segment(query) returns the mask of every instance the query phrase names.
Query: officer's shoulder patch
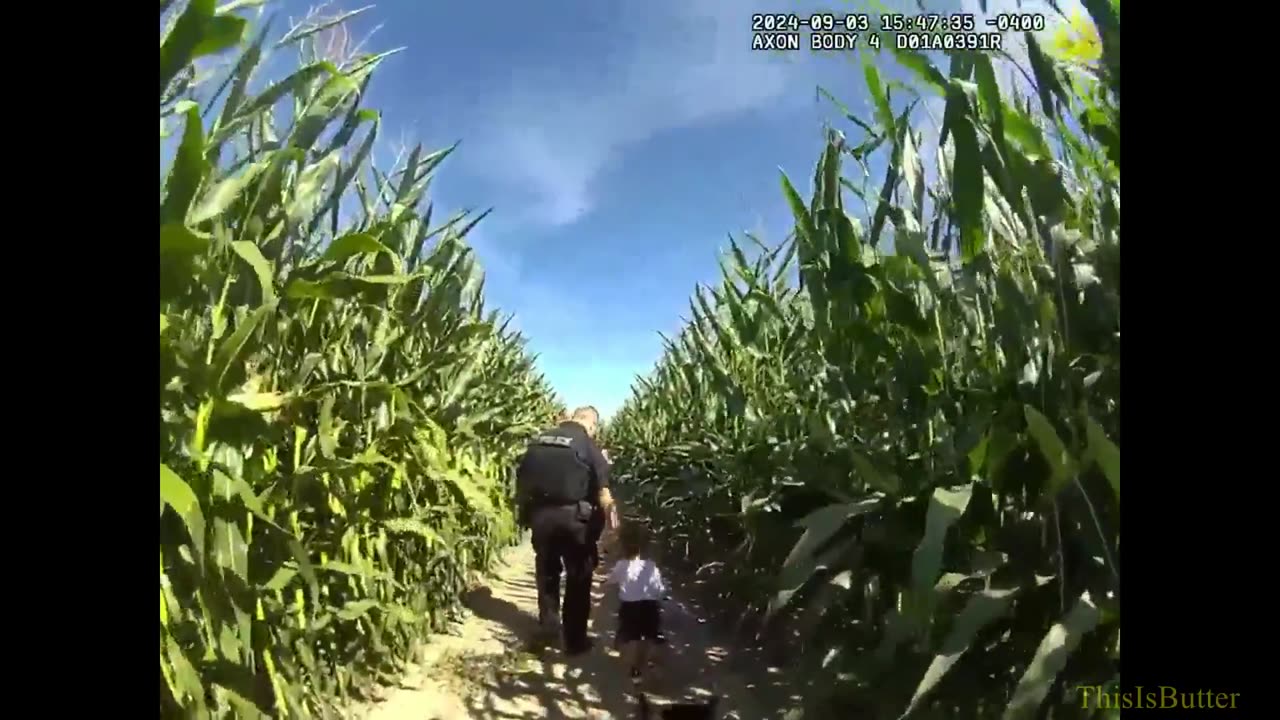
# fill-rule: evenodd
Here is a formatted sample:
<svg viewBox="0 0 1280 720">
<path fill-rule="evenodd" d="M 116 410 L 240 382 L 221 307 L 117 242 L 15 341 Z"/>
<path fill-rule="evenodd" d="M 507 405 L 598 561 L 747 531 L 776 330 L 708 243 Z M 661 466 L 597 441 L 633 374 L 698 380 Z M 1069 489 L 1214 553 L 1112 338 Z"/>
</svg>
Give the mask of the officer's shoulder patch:
<svg viewBox="0 0 1280 720">
<path fill-rule="evenodd" d="M 571 447 L 573 439 L 569 437 L 550 435 L 540 435 L 535 438 L 535 443 L 543 445 Z"/>
</svg>

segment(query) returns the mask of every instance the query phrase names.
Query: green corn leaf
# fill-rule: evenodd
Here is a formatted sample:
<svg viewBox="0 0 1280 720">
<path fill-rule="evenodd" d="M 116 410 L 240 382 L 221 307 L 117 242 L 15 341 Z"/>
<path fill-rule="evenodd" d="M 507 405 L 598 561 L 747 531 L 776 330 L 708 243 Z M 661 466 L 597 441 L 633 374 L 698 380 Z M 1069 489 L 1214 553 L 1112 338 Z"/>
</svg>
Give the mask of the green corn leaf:
<svg viewBox="0 0 1280 720">
<path fill-rule="evenodd" d="M 337 117 L 342 104 L 359 92 L 358 77 L 337 72 L 326 79 L 317 93 L 309 101 L 294 127 L 290 142 L 292 146 L 304 150 L 310 150 L 325 128 Z"/>
<path fill-rule="evenodd" d="M 252 119 L 258 117 L 273 106 L 287 95 L 300 93 L 310 82 L 324 74 L 334 74 L 338 71 L 331 63 L 322 61 L 308 65 L 294 72 L 282 80 L 270 85 L 261 93 L 244 104 L 235 114 L 235 118 Z"/>
<path fill-rule="evenodd" d="M 967 510 L 975 485 L 971 482 L 953 489 L 939 487 L 932 492 L 927 511 L 925 533 L 915 550 L 912 559 L 912 575 L 915 597 L 922 599 L 931 598 L 930 590 L 934 587 L 941 569 L 944 546 L 948 530 Z M 927 609 L 922 607 L 917 610 L 923 613 Z"/>
<path fill-rule="evenodd" d="M 850 456 L 859 476 L 869 487 L 891 495 L 897 494 L 900 490 L 900 480 L 892 474 L 880 473 L 866 456 L 860 453 L 851 451 Z"/>
<path fill-rule="evenodd" d="M 183 519 L 195 550 L 197 562 L 203 562 L 205 542 L 205 520 L 198 499 L 189 485 L 165 464 L 160 463 L 160 500 L 172 508 Z"/>
<path fill-rule="evenodd" d="M 227 659 L 236 664 L 241 664 L 241 652 L 243 647 L 236 636 L 232 626 L 228 624 L 225 624 L 220 627 L 218 642 L 218 648 L 222 656 Z"/>
<path fill-rule="evenodd" d="M 322 455 L 326 458 L 331 459 L 335 457 L 337 440 L 333 418 L 333 409 L 336 398 L 332 395 L 326 395 L 321 405 L 320 414 L 320 424 L 318 438 Z"/>
<path fill-rule="evenodd" d="M 991 126 L 992 136 L 999 146 L 1003 148 L 1004 136 L 1004 126 L 1005 107 L 1001 100 L 999 88 L 997 84 L 993 66 L 989 57 L 982 53 L 975 53 L 973 59 L 975 71 L 975 76 L 978 86 L 978 95 L 981 101 L 982 118 Z"/>
<path fill-rule="evenodd" d="M 164 641 L 168 657 L 177 684 L 177 688 L 194 707 L 198 714 L 205 715 L 205 698 L 204 687 L 196 670 L 175 640 L 171 637 L 165 636 Z"/>
<path fill-rule="evenodd" d="M 952 132 L 952 123 L 960 111 L 958 106 L 964 97 L 963 93 L 953 91 L 953 81 L 967 80 L 974 70 L 973 53 L 969 52 L 956 52 L 951 55 L 951 61 L 947 94 L 947 102 L 944 110 L 943 123 L 939 135 L 939 148 L 945 145 Z"/>
<path fill-rule="evenodd" d="M 1050 421 L 1041 413 L 1029 405 L 1024 405 L 1024 411 L 1028 432 L 1035 441 L 1042 455 L 1049 466 L 1051 474 L 1047 494 L 1051 496 L 1056 494 L 1071 478 L 1075 471 L 1075 462 Z"/>
<path fill-rule="evenodd" d="M 272 717 L 239 693 L 215 683 L 213 687 L 216 696 L 235 709 L 235 717 L 245 720 L 265 720 Z"/>
<path fill-rule="evenodd" d="M 873 128 L 852 113 L 846 105 L 839 100 L 824 88 L 818 87 L 818 93 L 836 106 L 849 121 L 852 122 L 864 131 L 868 136 L 872 136 L 882 140 Z"/>
<path fill-rule="evenodd" d="M 1005 107 L 1003 115 L 1003 124 L 1009 138 L 1017 142 L 1025 154 L 1028 162 L 1033 162 L 1050 156 L 1050 151 L 1042 132 L 1032 119 L 1016 107 Z"/>
<path fill-rule="evenodd" d="M 316 215 L 311 228 L 313 232 L 320 218 L 326 213 L 337 213 L 342 199 L 347 190 L 367 160 L 378 135 L 380 124 L 380 116 L 373 110 L 358 110 L 349 118 L 350 132 L 353 133 L 358 125 L 367 122 L 375 123 L 367 133 L 363 142 L 355 154 L 344 167 L 340 169 L 331 192 L 329 199 Z M 333 146 L 336 150 L 341 147 L 336 138 Z M 347 130 L 344 124 L 343 133 Z M 353 103 L 353 109 L 357 106 Z"/>
<path fill-rule="evenodd" d="M 319 580 L 305 548 L 297 538 L 290 536 L 288 542 L 291 554 L 297 564 L 299 572 L 307 583 L 310 591 L 310 596 L 313 603 L 318 601 L 320 590 Z"/>
<path fill-rule="evenodd" d="M 210 370 L 212 382 L 215 387 L 221 387 L 232 364 L 241 356 L 255 331 L 275 309 L 275 303 L 266 303 L 246 316 L 230 336 L 225 338 L 216 350 Z"/>
<path fill-rule="evenodd" d="M 205 253 L 210 245 L 210 238 L 194 231 L 180 224 L 169 224 L 160 226 L 160 253 L 162 257 L 168 256 L 172 258 L 187 258 Z"/>
<path fill-rule="evenodd" d="M 247 189 L 272 163 L 273 157 L 269 155 L 263 161 L 250 165 L 238 175 L 222 180 L 212 187 L 192 208 L 187 217 L 187 222 L 193 225 L 198 225 L 224 214 L 236 200 L 240 199 Z"/>
<path fill-rule="evenodd" d="M 856 502 L 830 505 L 812 512 L 799 523 L 805 530 L 785 560 L 778 581 L 781 591 L 770 604 L 770 615 L 784 607 L 794 591 L 810 577 L 816 568 L 814 554 L 816 550 L 829 544 L 845 526 L 848 520 L 859 515 L 874 511 L 882 504 L 879 498 Z"/>
<path fill-rule="evenodd" d="M 277 50 L 299 42 L 307 38 L 344 23 L 372 8 L 372 4 L 358 9 L 345 12 L 321 22 L 302 24 L 279 40 L 276 45 Z"/>
<path fill-rule="evenodd" d="M 321 198 L 324 186 L 332 175 L 338 170 L 340 152 L 336 150 L 317 162 L 303 169 L 299 176 L 293 192 L 293 196 L 286 210 L 287 217 L 293 222 L 298 222 L 314 213 Z"/>
<path fill-rule="evenodd" d="M 394 518 L 383 523 L 389 532 L 416 535 L 425 539 L 437 546 L 441 546 L 446 543 L 437 531 L 416 518 Z"/>
<path fill-rule="evenodd" d="M 178 18 L 169 34 L 162 39 L 160 50 L 160 97 L 164 96 L 165 92 L 173 78 L 195 58 L 197 48 L 206 36 L 208 27 L 214 17 L 214 0 L 189 0 L 183 12 Z"/>
<path fill-rule="evenodd" d="M 985 236 L 983 225 L 984 182 L 982 166 L 976 131 L 970 117 L 966 114 L 957 113 L 952 117 L 951 128 L 955 143 L 955 152 L 952 177 L 952 196 L 961 233 L 961 257 L 966 262 L 973 260 L 984 248 Z"/>
<path fill-rule="evenodd" d="M 198 107 L 193 103 L 187 102 L 177 111 L 185 115 L 184 132 L 168 176 L 164 202 L 161 208 L 161 224 L 180 222 L 185 215 L 210 168 L 204 157 L 204 137 Z"/>
<path fill-rule="evenodd" d="M 269 0 L 232 0 L 218 7 L 215 14 L 222 15 L 228 14 L 238 9 L 253 7 L 257 7 L 264 4 Z"/>
<path fill-rule="evenodd" d="M 1066 95 L 1059 81 L 1053 66 L 1053 62 L 1042 50 L 1033 33 L 1025 32 L 1024 37 L 1028 50 L 1028 58 L 1036 83 L 1036 87 L 1044 114 L 1050 119 L 1054 119 L 1058 116 L 1052 99 L 1056 96 L 1066 101 Z"/>
<path fill-rule="evenodd" d="M 321 258 L 322 261 L 340 263 L 357 254 L 386 252 L 390 254 L 391 250 L 368 233 L 352 233 L 335 239 L 326 249 Z"/>
<path fill-rule="evenodd" d="M 250 266 L 256 275 L 266 303 L 275 303 L 276 295 L 273 282 L 274 273 L 271 264 L 262 254 L 260 249 L 253 243 L 246 241 L 236 241 L 231 244 L 234 252 Z"/>
<path fill-rule="evenodd" d="M 1090 16 L 1101 37 L 1103 53 L 1103 60 L 1108 72 L 1108 86 L 1117 99 L 1119 98 L 1120 74 L 1120 25 L 1119 2 L 1115 0 L 1083 0 L 1083 4 Z"/>
<path fill-rule="evenodd" d="M 226 399 L 229 402 L 237 404 L 249 410 L 259 412 L 277 410 L 284 406 L 291 399 L 287 394 L 278 392 L 240 393 L 228 395 Z"/>
<path fill-rule="evenodd" d="M 229 85 L 231 90 L 224 102 L 218 121 L 218 126 L 225 126 L 233 121 L 239 108 L 243 104 L 248 85 L 252 75 L 262 58 L 262 49 L 272 25 L 272 19 L 268 19 L 262 26 L 249 46 L 237 61 L 235 67 L 224 83 L 214 95 L 215 98 L 221 95 L 223 88 Z M 211 98 L 204 112 L 208 112 L 213 106 L 215 100 Z M 219 15 L 225 11 L 219 9 Z"/>
<path fill-rule="evenodd" d="M 1097 626 L 1100 616 L 1098 609 L 1086 591 L 1078 600 L 1066 617 L 1052 626 L 1042 640 L 1035 654 L 1015 689 L 1013 696 L 1003 714 L 1004 720 L 1019 720 L 1034 717 L 1047 695 L 1054 680 L 1084 636 Z"/>
<path fill-rule="evenodd" d="M 353 297 L 362 293 L 389 286 L 405 284 L 415 276 L 408 275 L 353 275 L 343 272 L 335 272 L 327 275 L 320 281 L 311 281 L 299 278 L 292 280 L 285 289 L 285 296 L 294 299 L 326 299 L 330 300 Z"/>
<path fill-rule="evenodd" d="M 365 616 L 372 610 L 381 606 L 376 600 L 361 600 L 348 603 L 336 613 L 338 617 L 344 620 L 351 621 Z"/>
<path fill-rule="evenodd" d="M 920 707 L 929 694 L 970 647 L 977 636 L 983 629 L 1006 612 L 1017 590 L 984 590 L 970 597 L 965 607 L 955 619 L 949 632 L 918 685 L 908 706 L 898 720 L 904 720 Z"/>
<path fill-rule="evenodd" d="M 276 591 L 283 590 L 297 574 L 297 570 L 292 568 L 282 567 L 275 572 L 272 577 L 263 587 L 264 590 L 271 591 Z"/>
<path fill-rule="evenodd" d="M 213 557 L 216 563 L 221 567 L 232 572 L 242 580 L 248 582 L 248 546 L 238 526 L 234 523 L 218 519 L 214 523 L 214 536 Z"/>
<path fill-rule="evenodd" d="M 372 121 L 376 123 L 379 117 L 376 111 L 360 108 L 359 103 L 352 102 L 346 113 L 342 125 L 330 141 L 328 147 L 322 154 L 327 155 L 348 145 L 356 129 L 365 122 Z M 363 79 L 359 91 L 361 97 L 365 94 L 372 76 L 367 74 Z M 352 167 L 357 168 L 363 164 L 363 159 L 358 155 L 352 162 Z M 372 130 L 376 131 L 376 125 Z"/>
<path fill-rule="evenodd" d="M 1104 431 L 1097 421 L 1090 417 L 1087 422 L 1088 458 L 1097 464 L 1110 483 L 1118 500 L 1120 496 L 1120 449 L 1106 435 Z"/>
<path fill-rule="evenodd" d="M 885 88 L 881 80 L 879 71 L 873 62 L 868 59 L 863 61 L 863 70 L 866 83 L 874 105 L 876 119 L 879 124 L 880 132 L 886 135 L 892 135 L 895 131 L 896 125 Z"/>
<path fill-rule="evenodd" d="M 247 21 L 239 17 L 227 15 L 216 15 L 210 18 L 205 28 L 204 35 L 196 45 L 193 54 L 193 58 L 216 54 L 234 46 L 239 43 L 247 26 Z"/>
<path fill-rule="evenodd" d="M 946 94 L 948 81 L 926 56 L 918 52 L 904 49 L 899 49 L 895 46 L 893 50 L 898 62 L 911 70 L 931 87 L 940 93 Z M 880 100 L 876 99 L 877 105 Z"/>
</svg>

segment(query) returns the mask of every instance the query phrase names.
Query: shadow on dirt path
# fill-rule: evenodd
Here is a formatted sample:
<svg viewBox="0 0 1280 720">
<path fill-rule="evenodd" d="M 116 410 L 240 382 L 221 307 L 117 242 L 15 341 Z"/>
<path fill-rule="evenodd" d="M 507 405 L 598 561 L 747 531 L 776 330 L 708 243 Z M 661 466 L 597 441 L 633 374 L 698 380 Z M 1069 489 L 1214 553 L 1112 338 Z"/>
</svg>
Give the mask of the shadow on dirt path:
<svg viewBox="0 0 1280 720">
<path fill-rule="evenodd" d="M 558 650 L 535 647 L 537 599 L 533 578 L 533 551 L 527 539 L 511 550 L 492 578 L 464 600 L 469 612 L 457 634 L 433 637 L 424 645 L 421 665 L 411 667 L 398 687 L 389 689 L 383 701 L 354 714 L 373 720 L 498 720 L 604 718 L 633 718 L 637 712 L 631 683 L 613 645 L 616 599 L 606 598 L 602 581 L 611 562 L 603 558 L 594 583 L 591 630 L 596 646 L 583 656 L 567 658 Z M 709 630 L 687 605 L 675 599 L 664 604 L 664 631 L 668 641 L 656 657 L 657 676 L 645 689 L 655 703 L 719 694 L 721 717 L 743 720 L 772 720 L 782 715 L 762 711 L 748 686 L 728 666 L 726 649 L 714 642 Z"/>
</svg>

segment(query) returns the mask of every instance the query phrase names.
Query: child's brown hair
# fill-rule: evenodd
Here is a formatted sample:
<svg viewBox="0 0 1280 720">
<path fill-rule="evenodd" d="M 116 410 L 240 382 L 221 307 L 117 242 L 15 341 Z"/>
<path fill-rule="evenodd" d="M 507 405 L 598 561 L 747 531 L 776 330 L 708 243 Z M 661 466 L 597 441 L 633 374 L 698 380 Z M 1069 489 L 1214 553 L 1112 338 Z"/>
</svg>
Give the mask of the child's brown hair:
<svg viewBox="0 0 1280 720">
<path fill-rule="evenodd" d="M 638 557 L 647 549 L 649 539 L 647 527 L 641 523 L 629 522 L 619 527 L 619 541 L 624 556 L 629 559 Z"/>
</svg>

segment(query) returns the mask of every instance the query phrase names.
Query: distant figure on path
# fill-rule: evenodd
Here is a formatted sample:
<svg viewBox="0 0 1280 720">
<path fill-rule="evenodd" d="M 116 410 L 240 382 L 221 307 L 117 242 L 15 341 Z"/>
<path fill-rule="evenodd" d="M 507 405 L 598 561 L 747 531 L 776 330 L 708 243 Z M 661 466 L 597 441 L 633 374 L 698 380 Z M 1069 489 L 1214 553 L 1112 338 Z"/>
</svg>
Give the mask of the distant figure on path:
<svg viewBox="0 0 1280 720">
<path fill-rule="evenodd" d="M 590 649 L 587 628 L 590 611 L 592 577 L 598 560 L 597 544 L 607 522 L 611 529 L 617 526 L 617 513 L 609 487 L 609 465 L 593 438 L 599 423 L 599 414 L 593 406 L 577 408 L 567 420 L 535 437 L 521 460 L 517 472 L 517 501 L 520 525 L 531 528 L 536 561 L 535 577 L 538 590 L 539 622 L 544 632 L 554 633 L 559 625 L 566 654 L 577 655 Z M 563 609 L 561 605 L 560 579 L 563 570 L 565 578 Z"/>
</svg>

